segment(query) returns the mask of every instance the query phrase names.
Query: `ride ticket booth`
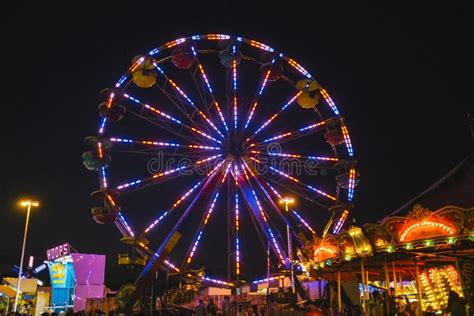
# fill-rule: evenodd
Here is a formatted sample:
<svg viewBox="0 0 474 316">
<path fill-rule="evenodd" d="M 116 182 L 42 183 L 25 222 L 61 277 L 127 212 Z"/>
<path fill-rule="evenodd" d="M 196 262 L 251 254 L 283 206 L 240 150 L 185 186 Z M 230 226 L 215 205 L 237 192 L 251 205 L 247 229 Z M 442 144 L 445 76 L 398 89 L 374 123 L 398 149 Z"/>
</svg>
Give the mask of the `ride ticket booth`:
<svg viewBox="0 0 474 316">
<path fill-rule="evenodd" d="M 104 284 L 105 262 L 105 255 L 89 254 L 83 254 L 75 252 L 71 252 L 70 244 L 66 243 L 47 250 L 47 259 L 46 263 L 49 270 L 52 290 L 51 297 L 51 308 L 57 312 L 71 308 L 75 312 L 85 310 L 86 306 L 86 300 L 89 298 L 103 298 L 105 289 Z"/>
</svg>

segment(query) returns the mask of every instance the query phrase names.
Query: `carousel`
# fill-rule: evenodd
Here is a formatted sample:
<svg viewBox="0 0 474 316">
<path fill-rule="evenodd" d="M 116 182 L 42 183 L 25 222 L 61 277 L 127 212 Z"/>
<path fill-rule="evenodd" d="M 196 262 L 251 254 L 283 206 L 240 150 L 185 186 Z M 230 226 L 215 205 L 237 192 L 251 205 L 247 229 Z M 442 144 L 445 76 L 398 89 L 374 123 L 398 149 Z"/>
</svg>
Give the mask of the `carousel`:
<svg viewBox="0 0 474 316">
<path fill-rule="evenodd" d="M 470 155 L 447 174 L 419 195 L 388 216 L 376 223 L 368 223 L 361 226 L 350 226 L 333 235 L 329 234 L 309 241 L 299 253 L 301 261 L 308 275 L 327 280 L 330 288 L 322 299 L 327 300 L 330 307 L 337 307 L 340 311 L 352 304 L 358 304 L 366 312 L 374 291 L 379 293 L 387 300 L 386 309 L 387 314 L 394 303 L 397 309 L 412 308 L 419 316 L 425 311 L 441 312 L 447 309 L 449 292 L 453 291 L 466 303 L 466 307 L 472 311 L 474 287 L 473 277 L 474 255 L 474 155 Z M 354 298 L 350 299 L 348 284 L 352 284 L 357 287 L 357 303 Z"/>
</svg>

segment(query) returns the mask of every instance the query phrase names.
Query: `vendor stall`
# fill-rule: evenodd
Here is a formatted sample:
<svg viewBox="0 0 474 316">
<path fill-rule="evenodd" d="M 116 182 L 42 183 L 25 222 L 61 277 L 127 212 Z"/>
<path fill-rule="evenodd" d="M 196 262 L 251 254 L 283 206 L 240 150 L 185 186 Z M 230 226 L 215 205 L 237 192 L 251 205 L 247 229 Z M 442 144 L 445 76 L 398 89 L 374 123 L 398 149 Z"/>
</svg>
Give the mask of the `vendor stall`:
<svg viewBox="0 0 474 316">
<path fill-rule="evenodd" d="M 86 306 L 86 300 L 89 298 L 100 298 L 104 297 L 105 289 L 104 285 L 105 255 L 85 254 L 71 252 L 71 247 L 66 243 L 53 248 L 47 251 L 47 264 L 49 269 L 52 289 L 52 297 L 51 302 L 53 309 L 58 311 L 70 308 L 75 312 L 85 310 Z"/>
</svg>

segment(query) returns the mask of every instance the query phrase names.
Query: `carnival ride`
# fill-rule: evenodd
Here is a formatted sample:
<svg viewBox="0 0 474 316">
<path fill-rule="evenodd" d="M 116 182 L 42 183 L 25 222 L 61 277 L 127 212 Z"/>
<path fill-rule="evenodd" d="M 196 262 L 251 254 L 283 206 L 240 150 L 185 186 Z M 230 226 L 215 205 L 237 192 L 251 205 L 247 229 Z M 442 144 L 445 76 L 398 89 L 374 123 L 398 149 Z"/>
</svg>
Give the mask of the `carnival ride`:
<svg viewBox="0 0 474 316">
<path fill-rule="evenodd" d="M 134 58 L 130 67 L 111 88 L 102 91 L 99 109 L 100 119 L 97 135 L 86 138 L 85 142 L 91 149 L 83 154 L 84 166 L 98 173 L 99 189 L 91 194 L 97 205 L 91 209 L 94 220 L 101 224 L 115 224 L 123 236 L 123 241 L 138 251 L 139 256 L 123 255 L 118 260 L 123 265 L 143 268 L 139 278 L 144 278 L 159 266 L 171 272 L 184 275 L 200 259 L 200 264 L 221 265 L 214 256 L 221 250 L 212 245 L 213 253 L 199 251 L 202 243 L 225 241 L 227 275 L 225 282 L 202 274 L 202 281 L 223 286 L 232 286 L 249 276 L 247 266 L 255 267 L 253 255 L 246 256 L 247 250 L 256 248 L 255 235 L 261 242 L 262 276 L 268 276 L 270 267 L 265 264 L 267 250 L 275 270 L 289 271 L 295 261 L 291 250 L 293 246 L 301 247 L 306 236 L 315 236 L 316 230 L 305 217 L 309 217 L 320 225 L 329 220 L 321 235 L 340 230 L 351 208 L 358 176 L 349 133 L 338 108 L 328 93 L 303 66 L 293 59 L 260 42 L 236 36 L 209 34 L 179 38 Z M 287 193 L 304 200 L 308 209 L 304 212 L 279 208 L 278 203 Z M 147 217 L 150 222 L 139 230 L 129 223 L 142 224 Z M 255 236 L 249 232 L 253 226 Z"/>
<path fill-rule="evenodd" d="M 366 312 L 369 308 L 371 295 L 374 290 L 384 292 L 389 296 L 389 289 L 393 287 L 393 295 L 398 297 L 397 304 L 415 303 L 418 313 L 431 309 L 440 313 L 448 308 L 448 296 L 451 291 L 457 293 L 472 312 L 474 280 L 473 268 L 474 256 L 474 199 L 472 193 L 472 185 L 474 177 L 474 154 L 471 153 L 454 168 L 413 199 L 377 223 L 367 223 L 361 226 L 348 225 L 338 233 L 315 238 L 306 244 L 301 254 L 302 260 L 300 264 L 305 267 L 305 271 L 314 277 L 331 281 L 338 290 L 337 300 L 333 298 L 334 306 L 340 310 L 344 307 L 340 295 L 342 286 L 350 282 L 358 282 L 360 294 L 359 299 Z M 387 313 L 391 306 L 386 303 Z"/>
</svg>

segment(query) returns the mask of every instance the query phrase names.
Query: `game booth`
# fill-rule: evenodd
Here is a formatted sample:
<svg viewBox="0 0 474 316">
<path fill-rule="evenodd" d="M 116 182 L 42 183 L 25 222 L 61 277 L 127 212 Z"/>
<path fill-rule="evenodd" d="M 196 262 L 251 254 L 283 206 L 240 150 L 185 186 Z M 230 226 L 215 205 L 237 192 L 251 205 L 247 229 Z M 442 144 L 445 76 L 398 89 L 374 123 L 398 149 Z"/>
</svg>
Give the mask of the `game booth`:
<svg viewBox="0 0 474 316">
<path fill-rule="evenodd" d="M 71 251 L 71 246 L 66 243 L 47 250 L 47 259 L 46 263 L 49 270 L 52 291 L 51 296 L 51 308 L 58 312 L 69 308 L 76 312 L 81 311 L 86 309 L 86 300 L 89 298 L 103 298 L 105 290 L 104 283 L 105 261 L 105 255 L 89 254 L 84 254 Z"/>
</svg>

